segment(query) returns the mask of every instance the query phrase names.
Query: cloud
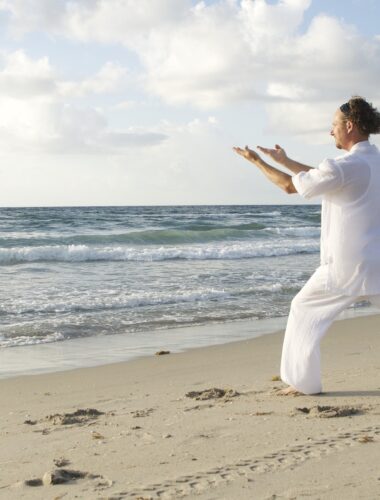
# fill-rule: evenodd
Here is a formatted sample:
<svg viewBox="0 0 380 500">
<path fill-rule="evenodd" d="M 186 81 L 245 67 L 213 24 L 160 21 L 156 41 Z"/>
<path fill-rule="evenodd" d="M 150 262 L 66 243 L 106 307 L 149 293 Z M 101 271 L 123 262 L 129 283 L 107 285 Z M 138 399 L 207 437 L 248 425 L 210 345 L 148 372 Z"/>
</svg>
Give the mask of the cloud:
<svg viewBox="0 0 380 500">
<path fill-rule="evenodd" d="M 35 97 L 45 97 L 56 95 L 75 97 L 81 97 L 87 94 L 108 94 L 122 89 L 127 83 L 128 72 L 126 68 L 117 62 L 109 61 L 104 64 L 95 75 L 76 81 L 61 80 L 56 70 L 50 63 L 48 57 L 36 59 L 30 58 L 22 49 L 12 52 L 0 54 L 0 60 L 3 66 L 0 70 L 0 92 L 5 95 L 21 99 L 27 99 Z"/>
<path fill-rule="evenodd" d="M 11 18 L 10 31 L 14 36 L 19 37 L 28 32 L 40 29 L 49 25 L 49 31 L 55 31 L 64 27 L 61 24 L 64 20 L 67 5 L 65 1 L 37 0 L 0 0 L 0 9 L 9 13 Z"/>
<path fill-rule="evenodd" d="M 20 36 L 24 33 L 35 31 L 47 31 L 56 35 L 65 35 L 83 41 L 91 41 L 95 40 L 104 43 L 131 43 L 159 25 L 163 28 L 167 25 L 175 24 L 178 20 L 185 17 L 191 5 L 191 0 L 127 0 L 62 0 L 58 1 L 46 0 L 0 0 L 0 9 L 9 12 L 11 19 L 11 31 L 15 36 Z"/>
<path fill-rule="evenodd" d="M 122 88 L 126 82 L 128 73 L 126 68 L 115 62 L 107 62 L 98 72 L 97 74 L 78 82 L 72 81 L 63 81 L 58 86 L 59 93 L 64 96 L 69 96 L 80 97 L 91 93 L 100 94 L 113 92 Z"/>
<path fill-rule="evenodd" d="M 21 49 L 11 53 L 3 53 L 1 58 L 4 67 L 0 70 L 0 90 L 1 94 L 18 98 L 28 98 L 50 94 L 54 92 L 56 87 L 54 71 L 49 62 L 47 56 L 36 60 L 29 59 Z"/>
<path fill-rule="evenodd" d="M 23 101 L 10 98 L 0 98 L 0 104 L 2 111 L 0 118 L 0 142 L 2 151 L 44 153 L 50 154 L 105 153 L 116 153 L 128 148 L 153 146 L 162 142 L 167 138 L 166 134 L 154 131 L 144 130 L 114 130 L 109 128 L 106 117 L 99 109 L 75 106 L 55 100 L 37 100 Z"/>
<path fill-rule="evenodd" d="M 106 115 L 101 109 L 83 105 L 75 105 L 66 101 L 67 96 L 82 96 L 88 92 L 107 93 L 116 90 L 124 80 L 126 72 L 121 66 L 110 62 L 105 64 L 94 77 L 77 82 L 63 82 L 58 79 L 57 74 L 47 58 L 35 59 L 28 57 L 23 51 L 19 50 L 8 54 L 2 53 L 3 67 L 0 71 L 0 143 L 3 151 L 22 152 L 26 151 L 44 153 L 112 153 L 126 148 L 152 146 L 158 144 L 166 139 L 166 134 L 149 130 L 114 130 L 109 127 Z"/>
<path fill-rule="evenodd" d="M 152 2 L 151 0 L 97 0 L 93 1 L 75 1 L 67 4 L 66 15 L 64 21 L 65 31 L 81 41 L 91 41 L 95 39 L 100 42 L 107 43 L 122 43 L 126 45 L 133 44 L 142 37 L 146 36 L 158 26 L 164 30 L 181 20 L 185 19 L 188 9 L 191 4 L 190 0 L 161 0 Z"/>
<path fill-rule="evenodd" d="M 314 114 L 315 130 L 324 128 L 327 111 L 331 114 L 333 106 L 357 92 L 373 100 L 380 98 L 380 91 L 377 84 L 380 76 L 380 37 L 366 38 L 339 19 L 322 14 L 315 16 L 308 26 L 304 25 L 304 15 L 311 4 L 311 0 L 279 0 L 275 3 L 264 0 L 218 0 L 211 3 L 180 0 L 67 0 L 58 3 L 47 0 L 2 0 L 0 7 L 9 12 L 11 25 L 14 32 L 42 31 L 85 43 L 117 44 L 136 53 L 141 64 L 140 80 L 148 93 L 171 105 L 190 105 L 204 109 L 222 108 L 237 102 L 266 101 L 272 132 L 301 132 L 307 125 L 310 113 Z M 106 67 L 92 78 L 79 83 L 67 82 L 61 84 L 60 91 L 69 95 L 82 95 L 114 88 L 126 77 L 122 69 L 115 65 Z M 288 127 L 284 126 L 285 116 L 289 121 Z"/>
<path fill-rule="evenodd" d="M 280 0 L 275 4 L 270 4 L 263 0 L 242 0 L 239 8 L 236 13 L 236 17 L 242 26 L 242 33 L 250 45 L 252 52 L 259 54 L 265 44 L 270 48 L 272 48 L 274 41 L 283 41 L 296 34 L 299 27 L 303 20 L 304 13 L 311 5 L 311 0 Z M 278 45 L 277 50 L 282 49 Z"/>
<path fill-rule="evenodd" d="M 232 100 L 261 94 L 271 76 L 294 85 L 300 79 L 315 85 L 335 80 L 343 69 L 339 83 L 348 73 L 353 76 L 356 68 L 351 66 L 361 60 L 367 70 L 374 62 L 377 73 L 380 67 L 376 59 L 379 49 L 378 40 L 365 40 L 340 20 L 322 15 L 316 17 L 304 33 L 300 31 L 305 11 L 310 7 L 311 0 L 278 0 L 275 4 L 262 0 L 220 0 L 208 5 L 204 2 L 193 2 L 186 0 L 76 0 L 57 2 L 46 0 L 2 0 L 2 8 L 10 12 L 13 27 L 25 31 L 40 30 L 87 42 L 118 43 L 136 51 L 146 69 L 146 80 L 150 89 L 167 100 L 181 102 L 190 100 L 201 105 L 221 104 L 223 99 Z M 328 69 L 331 74 L 324 74 Z"/>
<path fill-rule="evenodd" d="M 113 106 L 113 109 L 120 110 L 128 110 L 135 107 L 140 106 L 144 106 L 144 102 L 140 102 L 130 99 L 132 100 L 124 100 L 120 102 L 119 102 Z"/>
</svg>

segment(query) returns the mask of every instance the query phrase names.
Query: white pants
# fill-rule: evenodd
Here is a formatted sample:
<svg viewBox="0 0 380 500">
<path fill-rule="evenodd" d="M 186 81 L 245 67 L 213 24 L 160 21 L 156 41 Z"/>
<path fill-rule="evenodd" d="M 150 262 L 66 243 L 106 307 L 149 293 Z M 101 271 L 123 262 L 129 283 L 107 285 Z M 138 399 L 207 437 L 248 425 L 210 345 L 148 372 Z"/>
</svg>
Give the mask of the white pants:
<svg viewBox="0 0 380 500">
<path fill-rule="evenodd" d="M 283 346 L 281 364 L 281 379 L 301 392 L 307 394 L 313 394 L 322 392 L 320 366 L 320 342 L 337 315 L 351 304 L 357 301 L 359 297 L 343 295 L 325 290 L 327 266 L 320 266 L 301 290 L 295 297 L 292 302 L 287 324 Z M 379 296 L 374 297 L 365 297 L 378 305 Z"/>
</svg>

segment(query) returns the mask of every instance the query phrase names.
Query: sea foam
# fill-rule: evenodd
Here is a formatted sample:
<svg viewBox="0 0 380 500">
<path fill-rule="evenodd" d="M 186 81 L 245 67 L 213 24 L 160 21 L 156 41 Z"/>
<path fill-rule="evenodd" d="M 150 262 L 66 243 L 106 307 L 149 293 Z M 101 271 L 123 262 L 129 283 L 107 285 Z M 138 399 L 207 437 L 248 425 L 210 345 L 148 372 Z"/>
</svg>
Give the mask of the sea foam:
<svg viewBox="0 0 380 500">
<path fill-rule="evenodd" d="M 4 248 L 0 248 L 0 264 L 14 264 L 26 262 L 37 262 L 41 261 L 60 262 L 122 261 L 158 261 L 179 259 L 186 260 L 236 259 L 262 257 L 283 256 L 301 253 L 314 253 L 319 251 L 319 242 L 314 240 L 284 240 L 280 241 L 232 242 L 219 245 L 215 244 L 149 247 L 115 246 L 67 245 L 54 245 Z"/>
</svg>

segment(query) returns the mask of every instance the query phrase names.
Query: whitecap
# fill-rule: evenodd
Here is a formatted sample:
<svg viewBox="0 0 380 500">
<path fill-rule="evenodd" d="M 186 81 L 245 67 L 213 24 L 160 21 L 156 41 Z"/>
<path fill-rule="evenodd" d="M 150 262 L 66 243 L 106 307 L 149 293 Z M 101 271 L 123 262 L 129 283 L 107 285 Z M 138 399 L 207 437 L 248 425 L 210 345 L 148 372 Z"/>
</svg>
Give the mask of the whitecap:
<svg viewBox="0 0 380 500">
<path fill-rule="evenodd" d="M 80 262 L 103 261 L 158 261 L 178 259 L 191 260 L 239 259 L 261 257 L 283 256 L 301 253 L 314 253 L 319 251 L 319 241 L 310 240 L 283 240 L 275 241 L 233 242 L 218 244 L 196 245 L 179 245 L 147 247 L 72 245 L 63 245 L 4 248 L 0 249 L 0 264 L 9 264 L 46 261 L 53 262 Z"/>
</svg>

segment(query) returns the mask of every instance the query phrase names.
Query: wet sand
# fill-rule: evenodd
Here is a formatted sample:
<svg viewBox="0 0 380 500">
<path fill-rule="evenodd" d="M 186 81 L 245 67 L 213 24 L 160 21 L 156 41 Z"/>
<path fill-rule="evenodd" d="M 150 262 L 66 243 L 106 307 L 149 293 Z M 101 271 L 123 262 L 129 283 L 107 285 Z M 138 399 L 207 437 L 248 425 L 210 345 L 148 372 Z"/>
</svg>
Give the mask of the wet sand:
<svg viewBox="0 0 380 500">
<path fill-rule="evenodd" d="M 337 499 L 378 498 L 380 491 L 380 316 L 368 316 L 336 322 L 322 343 L 324 394 L 316 396 L 278 397 L 274 391 L 284 385 L 277 379 L 283 332 L 223 345 L 192 349 L 182 353 L 153 355 L 126 362 L 49 374 L 17 377 L 0 380 L 1 407 L 0 498 L 9 499 L 133 498 L 137 499 L 197 497 L 203 499 Z"/>
</svg>

